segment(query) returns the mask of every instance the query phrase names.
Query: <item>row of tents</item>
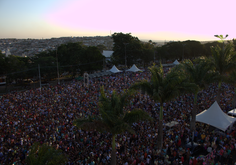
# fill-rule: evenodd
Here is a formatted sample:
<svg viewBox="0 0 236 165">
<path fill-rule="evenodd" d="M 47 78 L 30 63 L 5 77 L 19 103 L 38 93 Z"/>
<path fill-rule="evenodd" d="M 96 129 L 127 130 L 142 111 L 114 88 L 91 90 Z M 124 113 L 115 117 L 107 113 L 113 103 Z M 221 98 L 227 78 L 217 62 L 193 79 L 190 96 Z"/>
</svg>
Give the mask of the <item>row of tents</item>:
<svg viewBox="0 0 236 165">
<path fill-rule="evenodd" d="M 100 72 L 91 74 L 89 74 L 89 78 L 94 78 L 98 77 L 107 76 L 111 75 L 115 73 L 123 72 L 124 71 L 120 70 L 114 65 L 110 70 Z M 130 69 L 129 69 L 125 71 L 135 72 L 144 71 L 136 67 L 135 63 Z"/>
<path fill-rule="evenodd" d="M 125 71 L 135 72 L 144 71 L 138 68 L 137 67 L 134 63 L 133 66 L 129 69 Z M 123 71 L 118 69 L 116 69 L 118 68 L 114 65 L 109 71 L 113 73 L 118 73 Z"/>
<path fill-rule="evenodd" d="M 115 65 L 109 70 L 97 73 L 91 74 L 89 74 L 89 77 L 92 78 L 100 77 L 110 75 L 114 73 L 124 72 L 121 70 L 119 70 Z M 144 70 L 139 69 L 134 63 L 133 66 L 129 69 L 124 71 L 129 72 L 140 72 Z M 161 65 L 169 67 L 174 66 L 179 64 L 179 63 L 176 59 L 173 63 L 169 64 L 163 64 Z"/>
<path fill-rule="evenodd" d="M 144 71 L 138 68 L 137 67 L 134 63 L 133 66 L 129 69 L 125 71 L 131 72 L 135 72 Z M 121 70 L 117 69 L 118 68 L 114 65 L 109 71 L 113 73 L 123 72 Z M 168 66 L 166 65 L 170 66 L 174 66 L 180 64 L 176 59 L 173 63 L 169 64 L 161 64 L 164 66 Z"/>
</svg>

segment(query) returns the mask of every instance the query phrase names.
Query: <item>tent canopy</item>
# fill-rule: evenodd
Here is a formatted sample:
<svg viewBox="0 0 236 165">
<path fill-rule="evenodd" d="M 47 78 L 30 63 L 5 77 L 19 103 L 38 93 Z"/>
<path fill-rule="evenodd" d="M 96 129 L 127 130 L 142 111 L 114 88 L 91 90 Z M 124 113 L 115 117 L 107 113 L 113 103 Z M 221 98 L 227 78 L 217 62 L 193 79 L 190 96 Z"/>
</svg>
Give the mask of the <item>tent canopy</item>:
<svg viewBox="0 0 236 165">
<path fill-rule="evenodd" d="M 119 70 L 118 70 L 116 66 L 114 65 L 109 71 L 113 73 L 114 73 L 123 72 Z"/>
<path fill-rule="evenodd" d="M 176 60 L 172 63 L 175 65 L 179 65 L 180 63 Z"/>
<path fill-rule="evenodd" d="M 129 69 L 127 71 L 135 72 L 142 71 L 141 69 L 140 71 L 139 67 L 138 69 L 134 63 L 133 66 Z"/>
<path fill-rule="evenodd" d="M 236 121 L 236 118 L 231 117 L 224 113 L 221 109 L 216 101 L 215 101 L 208 110 L 205 110 L 197 115 L 196 117 L 196 121 L 199 122 L 205 123 L 215 127 L 223 131 L 224 131 L 232 124 Z"/>
<path fill-rule="evenodd" d="M 227 113 L 234 116 L 236 116 L 236 109 L 234 109 L 230 111 Z"/>
<path fill-rule="evenodd" d="M 175 121 L 170 121 L 172 122 L 166 123 L 166 126 L 171 127 L 172 127 L 179 124 L 179 122 Z"/>
</svg>

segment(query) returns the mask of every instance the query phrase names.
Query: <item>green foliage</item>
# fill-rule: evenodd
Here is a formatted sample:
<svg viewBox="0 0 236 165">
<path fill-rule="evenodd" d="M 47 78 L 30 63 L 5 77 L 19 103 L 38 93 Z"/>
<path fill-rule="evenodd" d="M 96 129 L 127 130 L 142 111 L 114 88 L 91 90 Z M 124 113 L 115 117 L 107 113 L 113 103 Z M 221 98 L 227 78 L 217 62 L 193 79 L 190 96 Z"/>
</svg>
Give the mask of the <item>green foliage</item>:
<svg viewBox="0 0 236 165">
<path fill-rule="evenodd" d="M 101 54 L 102 52 L 103 54 L 103 50 L 107 50 L 107 47 L 105 45 L 100 44 L 96 46 L 99 50 Z"/>
<path fill-rule="evenodd" d="M 209 57 L 211 56 L 211 51 L 212 47 L 216 47 L 218 44 L 221 48 L 223 45 L 223 43 L 220 43 L 216 41 L 214 42 L 210 42 L 203 44 L 205 50 L 203 54 L 204 56 Z"/>
<path fill-rule="evenodd" d="M 145 43 L 141 42 L 138 38 L 131 35 L 131 33 L 126 34 L 120 33 L 114 33 L 112 36 L 114 43 L 113 51 L 114 51 L 112 58 L 114 60 L 112 60 L 114 64 L 125 64 L 125 56 L 126 54 L 127 65 L 130 66 L 135 63 L 137 63 L 141 61 L 144 65 L 146 65 L 152 61 L 154 60 L 154 43 L 150 40 L 151 41 Z"/>
<path fill-rule="evenodd" d="M 213 82 L 218 78 L 219 74 L 216 72 L 212 71 L 212 69 L 210 65 L 206 61 L 202 60 L 198 60 L 199 62 L 195 64 L 193 64 L 191 60 L 185 60 L 177 67 L 180 69 L 182 69 L 183 73 L 186 77 L 187 80 L 191 83 L 193 83 L 194 87 L 192 88 L 192 92 L 194 95 L 194 101 L 192 113 L 191 127 L 191 131 L 194 131 L 195 129 L 196 113 L 197 99 L 197 94 L 198 94 L 200 90 L 202 90 L 207 87 L 207 85 Z"/>
<path fill-rule="evenodd" d="M 165 57 L 165 60 L 178 59 L 182 59 L 183 53 L 183 43 L 181 42 L 169 42 L 171 43 L 167 43 L 167 44 L 162 46 L 162 50 L 160 51 L 159 52 L 164 59 Z"/>
<path fill-rule="evenodd" d="M 99 102 L 99 111 L 100 115 L 95 117 L 96 116 L 91 116 L 85 119 L 78 119 L 74 121 L 74 125 L 78 126 L 77 127 L 89 130 L 97 130 L 101 132 L 107 131 L 108 132 L 112 133 L 113 135 L 122 133 L 125 131 L 127 131 L 131 133 L 135 133 L 131 126 L 134 122 L 142 121 L 147 120 L 151 120 L 150 116 L 145 112 L 141 110 L 126 111 L 124 108 L 128 103 L 128 101 L 130 97 L 130 91 L 123 92 L 122 94 L 117 94 L 115 90 L 111 95 L 111 97 L 107 97 L 107 96 L 104 91 L 104 90 L 103 86 L 100 91 L 101 91 L 101 94 Z"/>
<path fill-rule="evenodd" d="M 159 143 L 159 148 L 161 148 L 163 144 L 163 103 L 170 101 L 174 99 L 178 96 L 186 92 L 190 92 L 195 86 L 187 81 L 180 69 L 173 69 L 169 71 L 166 75 L 164 75 L 164 71 L 162 66 L 160 63 L 160 67 L 155 66 L 155 65 L 149 68 L 151 72 L 151 77 L 150 81 L 144 80 L 137 82 L 133 85 L 132 84 L 131 89 L 141 90 L 141 91 L 145 92 L 157 102 L 160 102 L 159 121 L 158 137 Z"/>
<path fill-rule="evenodd" d="M 41 77 L 43 77 L 48 81 L 53 78 L 56 77 L 57 69 L 57 63 L 56 58 L 50 55 L 50 54 L 46 52 L 42 52 L 38 54 L 37 54 L 31 58 L 32 62 L 32 67 L 37 68 L 31 72 L 31 75 L 36 76 L 34 75 L 38 75 L 38 63 L 40 66 L 40 71 Z"/>
<path fill-rule="evenodd" d="M 26 70 L 27 68 L 24 62 L 25 61 L 21 61 L 22 58 L 17 56 L 11 55 L 5 58 L 6 66 L 6 72 L 4 73 L 8 74 L 7 77 L 7 81 L 10 81 L 19 79 L 23 79 L 26 75 L 26 73 L 25 72 L 21 72 L 22 70 Z"/>
<path fill-rule="evenodd" d="M 133 64 L 135 60 L 137 60 L 140 56 L 141 43 L 139 39 L 137 37 L 133 37 L 130 32 L 126 34 L 120 33 L 114 33 L 112 36 L 114 44 L 113 49 L 114 52 L 113 53 L 112 59 L 114 64 L 125 64 L 125 55 L 126 53 L 127 64 L 128 66 Z"/>
<path fill-rule="evenodd" d="M 201 56 L 205 53 L 205 49 L 203 45 L 198 41 L 194 41 L 189 40 L 181 42 L 180 41 L 176 42 L 170 42 L 156 49 L 159 57 L 156 59 L 173 60 L 177 59 L 182 60 L 182 58 L 187 59 L 193 59 L 197 57 Z"/>
<path fill-rule="evenodd" d="M 174 69 L 170 70 L 165 76 L 164 73 L 162 65 L 160 67 L 154 66 L 153 66 L 149 68 L 151 72 L 151 79 L 150 81 L 144 80 L 142 80 L 134 84 L 131 88 L 136 89 L 140 89 L 144 92 L 145 92 L 150 96 L 156 101 L 161 103 L 162 106 L 164 102 L 167 102 L 175 98 L 184 92 L 188 92 L 192 87 L 193 84 L 189 84 L 181 72 Z"/>
<path fill-rule="evenodd" d="M 58 61 L 62 67 L 64 65 L 63 70 L 66 71 L 75 73 L 77 69 L 81 70 L 82 74 L 85 71 L 90 71 L 102 69 L 104 56 L 103 56 L 98 48 L 99 47 L 91 46 L 87 47 L 78 42 L 79 43 L 72 43 L 62 44 L 62 45 L 58 47 L 58 51 L 57 53 L 58 57 Z"/>
<path fill-rule="evenodd" d="M 212 67 L 214 72 L 218 72 L 219 75 L 217 79 L 218 83 L 218 88 L 216 101 L 219 102 L 220 100 L 220 93 L 221 85 L 222 81 L 224 81 L 225 74 L 229 73 L 234 70 L 235 70 L 236 66 L 236 54 L 234 50 L 234 46 L 232 42 L 230 42 L 226 44 L 223 43 L 222 47 L 221 47 L 218 45 L 214 47 L 211 47 L 211 50 L 212 56 L 209 57 L 204 59 L 202 59 L 209 63 L 207 64 Z M 216 35 L 216 37 L 220 38 L 222 41 L 228 36 L 224 37 L 221 34 L 220 36 Z"/>
<path fill-rule="evenodd" d="M 191 60 L 186 60 L 177 67 L 179 67 L 183 69 L 183 72 L 186 77 L 187 80 L 192 83 L 196 85 L 195 91 L 192 93 L 197 93 L 207 87 L 207 85 L 217 80 L 218 74 L 217 72 L 212 71 L 212 67 L 208 64 L 208 62 L 201 60 L 198 63 L 194 64 L 193 64 Z"/>
<path fill-rule="evenodd" d="M 0 49 L 0 76 L 6 73 L 7 69 L 6 70 L 7 65 L 6 60 L 6 56 L 3 54 L 2 53 Z"/>
<path fill-rule="evenodd" d="M 65 165 L 67 161 L 67 157 L 63 154 L 61 150 L 57 149 L 54 148 L 45 144 L 41 145 L 38 144 L 40 143 L 34 143 L 34 145 L 32 146 L 28 156 L 27 156 L 26 160 L 26 164 L 29 165 Z"/>
<path fill-rule="evenodd" d="M 137 109 L 130 111 L 125 110 L 125 107 L 128 103 L 128 99 L 129 101 L 131 91 L 125 91 L 121 94 L 117 94 L 114 90 L 109 98 L 104 91 L 104 87 L 101 87 L 100 93 L 101 92 L 99 103 L 99 116 L 90 116 L 87 118 L 78 119 L 73 122 L 73 124 L 79 128 L 81 128 L 87 130 L 96 130 L 102 132 L 108 132 L 112 133 L 112 149 L 111 164 L 116 164 L 115 143 L 115 138 L 117 134 L 121 134 L 126 131 L 130 133 L 135 134 L 135 132 L 131 127 L 133 123 L 141 121 L 147 121 L 147 120 L 151 121 L 152 119 L 148 114 L 148 113 L 141 110 L 137 110 Z"/>
<path fill-rule="evenodd" d="M 235 52 L 231 43 L 229 43 L 223 48 L 219 47 L 221 46 L 212 47 L 212 57 L 210 57 L 211 60 L 210 65 L 214 67 L 214 69 L 220 73 L 220 75 L 222 75 L 231 70 L 235 68 L 236 56 Z"/>
<path fill-rule="evenodd" d="M 216 37 L 220 39 L 220 41 L 217 41 L 223 43 L 225 41 L 222 41 L 228 37 L 228 33 L 224 38 L 223 35 L 213 35 Z"/>
</svg>

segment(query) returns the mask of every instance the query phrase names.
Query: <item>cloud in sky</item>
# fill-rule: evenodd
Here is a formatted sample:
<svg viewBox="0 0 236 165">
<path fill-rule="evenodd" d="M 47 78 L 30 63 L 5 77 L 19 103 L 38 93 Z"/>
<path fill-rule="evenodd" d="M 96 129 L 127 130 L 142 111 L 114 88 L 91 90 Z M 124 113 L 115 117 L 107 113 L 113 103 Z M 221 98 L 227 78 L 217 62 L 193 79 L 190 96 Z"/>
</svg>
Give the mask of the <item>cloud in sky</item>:
<svg viewBox="0 0 236 165">
<path fill-rule="evenodd" d="M 106 31 L 119 32 L 127 32 L 144 34 L 147 33 L 157 33 L 164 32 L 162 33 L 182 34 L 186 36 L 196 36 L 198 35 L 208 37 L 212 37 L 216 34 L 228 34 L 232 37 L 235 36 L 235 26 L 232 22 L 231 24 L 234 11 L 234 8 L 236 1 L 232 0 L 227 0 L 223 1 L 217 0 L 200 0 L 196 1 L 182 0 L 144 0 L 118 0 L 120 1 L 112 0 L 79 0 L 68 3 L 62 3 L 61 5 L 47 13 L 46 18 L 49 23 L 54 25 L 73 30 L 88 31 L 98 31 L 102 32 Z"/>
</svg>

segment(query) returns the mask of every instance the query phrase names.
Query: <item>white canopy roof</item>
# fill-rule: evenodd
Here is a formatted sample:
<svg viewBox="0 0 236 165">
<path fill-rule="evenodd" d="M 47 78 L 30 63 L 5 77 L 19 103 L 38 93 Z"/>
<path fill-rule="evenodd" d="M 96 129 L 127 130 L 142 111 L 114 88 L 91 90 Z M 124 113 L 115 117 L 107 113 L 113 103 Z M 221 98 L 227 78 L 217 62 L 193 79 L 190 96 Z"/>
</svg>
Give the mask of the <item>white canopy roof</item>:
<svg viewBox="0 0 236 165">
<path fill-rule="evenodd" d="M 102 56 L 103 54 L 106 58 L 110 58 L 112 55 L 114 51 L 104 50 L 103 51 Z"/>
<path fill-rule="evenodd" d="M 127 71 L 135 72 L 142 71 L 141 69 L 140 71 L 139 67 L 138 69 L 134 63 L 133 66 L 129 69 Z"/>
<path fill-rule="evenodd" d="M 115 65 L 109 70 L 113 73 L 114 73 L 123 72 L 119 70 L 118 70 L 116 66 Z"/>
<path fill-rule="evenodd" d="M 171 127 L 172 127 L 179 124 L 180 123 L 176 121 L 172 121 L 168 123 L 167 122 L 166 126 Z"/>
<path fill-rule="evenodd" d="M 208 124 L 217 128 L 223 131 L 224 131 L 232 124 L 236 121 L 236 118 L 231 117 L 224 113 L 221 109 L 216 101 L 215 101 L 208 110 L 205 110 L 197 115 L 196 117 L 196 121 Z"/>
<path fill-rule="evenodd" d="M 181 64 L 176 60 L 172 63 L 175 65 Z"/>
<path fill-rule="evenodd" d="M 228 114 L 233 115 L 235 115 L 236 117 L 236 109 L 232 109 L 234 110 L 229 111 Z"/>
</svg>

